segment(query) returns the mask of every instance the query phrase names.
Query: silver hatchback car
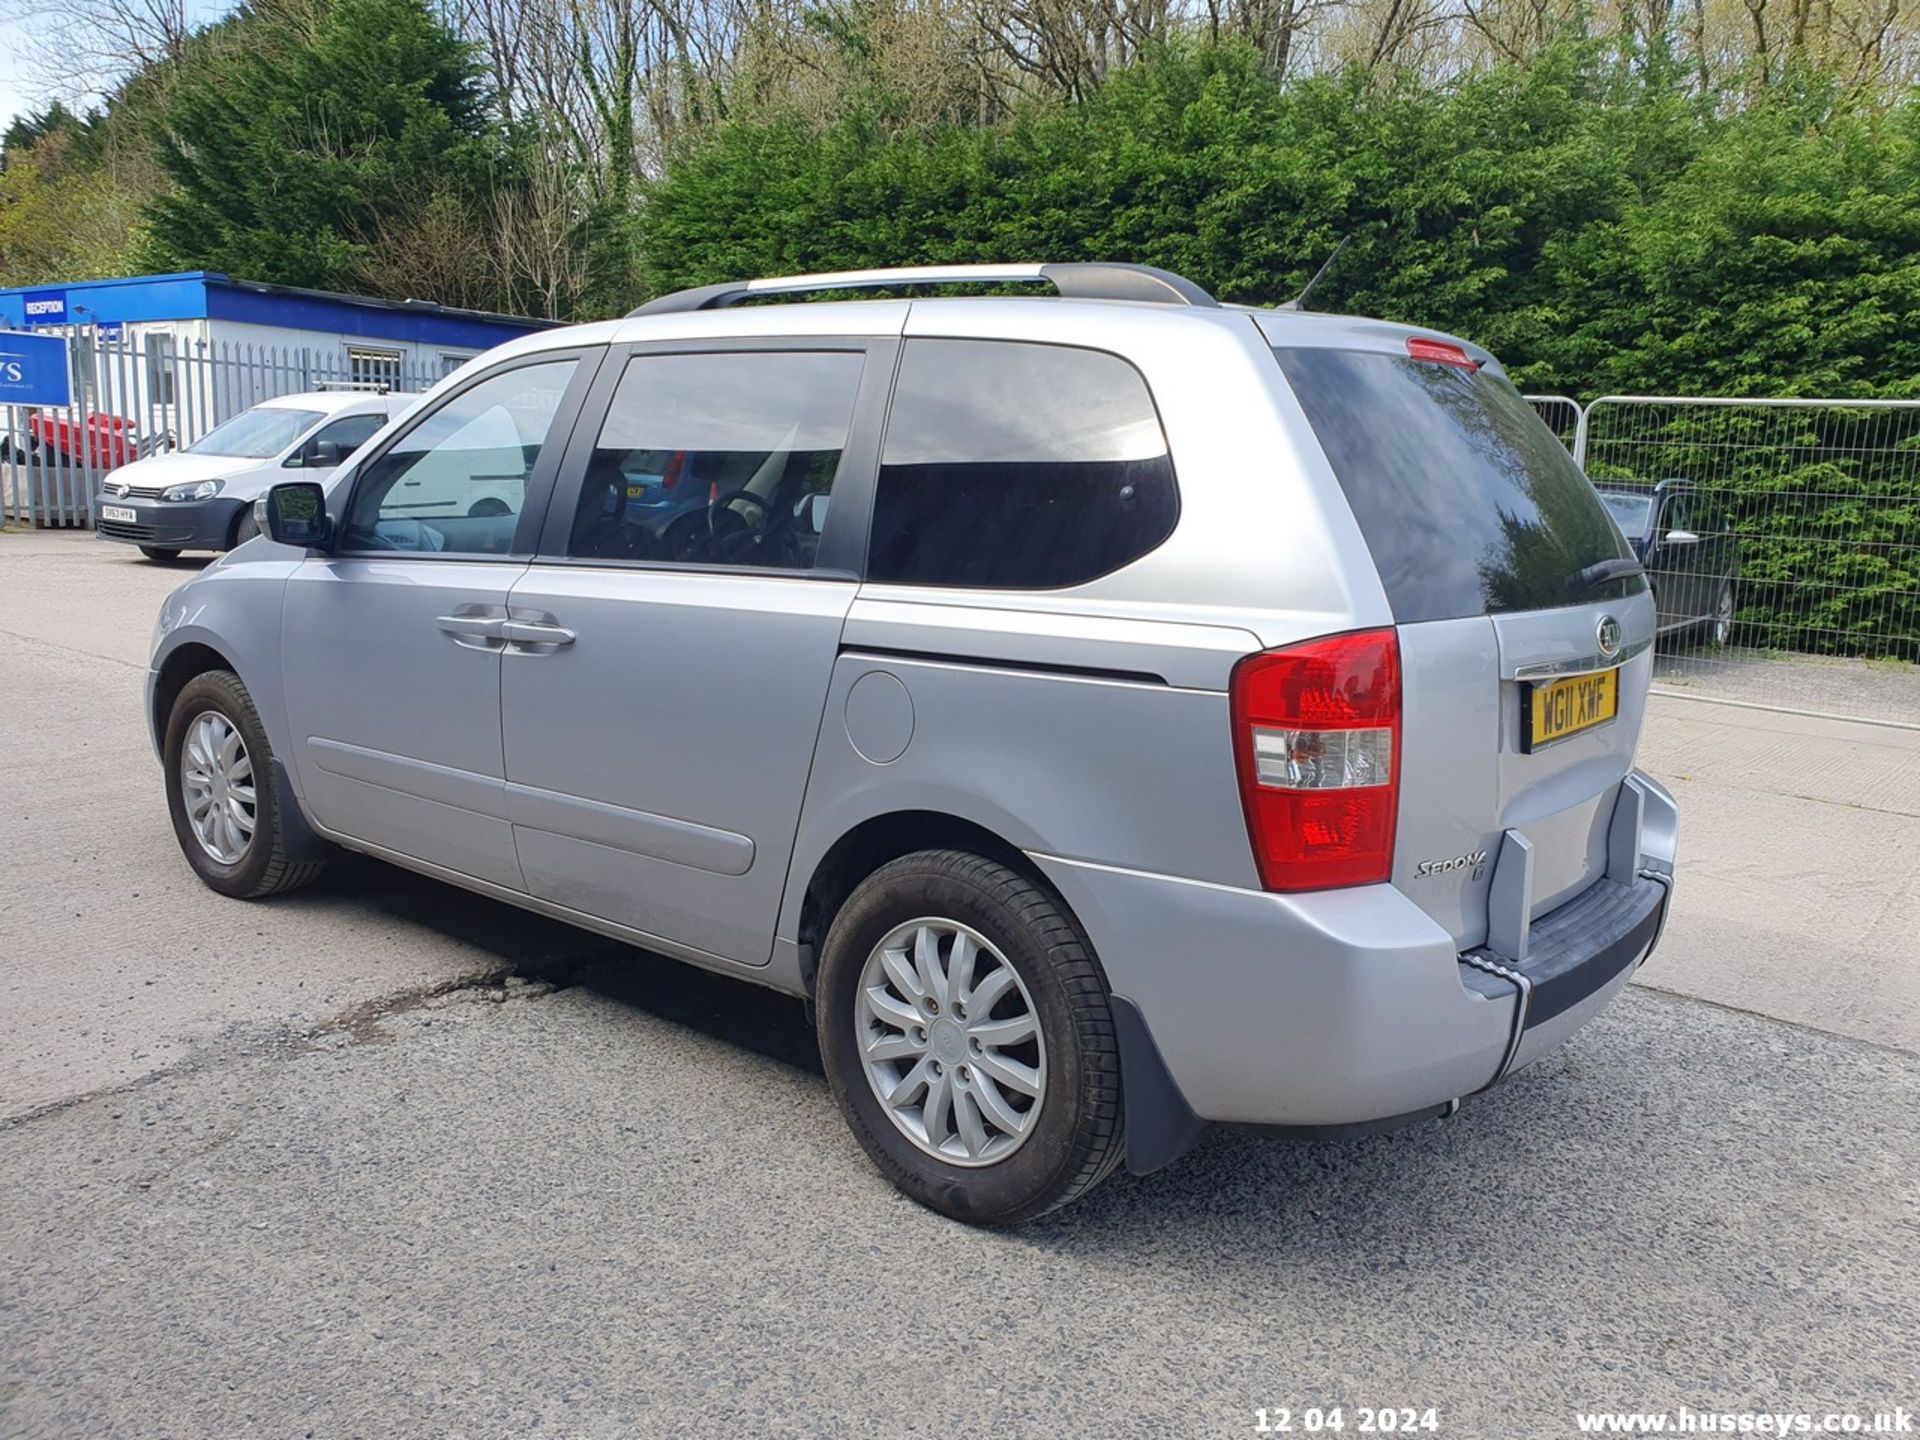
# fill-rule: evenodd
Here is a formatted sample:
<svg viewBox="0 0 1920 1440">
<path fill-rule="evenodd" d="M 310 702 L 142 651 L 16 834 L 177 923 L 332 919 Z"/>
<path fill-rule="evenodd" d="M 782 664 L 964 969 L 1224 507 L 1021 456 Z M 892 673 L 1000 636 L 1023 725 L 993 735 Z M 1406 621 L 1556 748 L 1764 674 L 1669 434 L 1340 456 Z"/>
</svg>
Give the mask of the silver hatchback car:
<svg viewBox="0 0 1920 1440">
<path fill-rule="evenodd" d="M 861 272 L 720 285 L 658 299 L 624 320 L 529 336 L 471 363 L 371 441 L 326 484 L 283 483 L 268 495 L 269 529 L 173 594 L 156 631 L 147 700 L 175 828 L 190 865 L 219 893 L 251 899 L 304 883 L 337 845 L 811 1001 L 832 1091 L 874 1164 L 913 1199 L 973 1223 L 1014 1224 L 1074 1200 L 1122 1163 L 1138 1174 L 1169 1163 L 1212 1121 L 1331 1134 L 1446 1115 L 1593 1019 L 1658 942 L 1673 884 L 1677 813 L 1669 793 L 1632 765 L 1648 692 L 1656 611 L 1639 564 L 1581 472 L 1483 349 L 1450 337 L 1363 319 L 1223 306 L 1184 278 L 1139 266 L 1067 264 Z M 733 302 L 830 290 L 1047 281 L 1055 296 Z M 463 486 L 519 497 L 510 514 L 425 511 L 409 497 Z"/>
</svg>

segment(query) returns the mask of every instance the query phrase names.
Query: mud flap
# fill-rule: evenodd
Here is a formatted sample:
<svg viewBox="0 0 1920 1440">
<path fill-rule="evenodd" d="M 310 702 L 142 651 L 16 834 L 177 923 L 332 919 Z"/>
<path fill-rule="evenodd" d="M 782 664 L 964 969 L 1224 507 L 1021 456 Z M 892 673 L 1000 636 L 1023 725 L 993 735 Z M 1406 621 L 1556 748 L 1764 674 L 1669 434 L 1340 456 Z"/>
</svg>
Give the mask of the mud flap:
<svg viewBox="0 0 1920 1440">
<path fill-rule="evenodd" d="M 309 824 L 294 792 L 285 765 L 278 757 L 273 757 L 271 765 L 276 817 L 280 827 L 282 848 L 288 861 L 298 863 L 323 859 L 334 853 L 334 847 L 315 833 Z"/>
<path fill-rule="evenodd" d="M 1141 1012 L 1131 1001 L 1117 995 L 1110 998 L 1122 1068 L 1122 1090 L 1126 1132 L 1125 1166 L 1130 1174 L 1143 1175 L 1162 1168 L 1188 1151 L 1204 1132 L 1206 1124 L 1190 1109 L 1164 1062 Z"/>
</svg>

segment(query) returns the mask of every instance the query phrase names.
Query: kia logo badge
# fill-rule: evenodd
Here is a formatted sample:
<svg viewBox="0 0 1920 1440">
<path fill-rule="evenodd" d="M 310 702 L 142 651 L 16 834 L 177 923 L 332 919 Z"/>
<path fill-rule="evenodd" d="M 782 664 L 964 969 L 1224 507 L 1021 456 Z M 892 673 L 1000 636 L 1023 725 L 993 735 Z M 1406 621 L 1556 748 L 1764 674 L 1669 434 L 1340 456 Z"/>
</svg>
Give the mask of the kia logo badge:
<svg viewBox="0 0 1920 1440">
<path fill-rule="evenodd" d="M 1597 642 L 1601 657 L 1610 660 L 1617 656 L 1621 648 L 1621 631 L 1619 623 L 1611 614 L 1601 616 L 1597 628 Z"/>
</svg>

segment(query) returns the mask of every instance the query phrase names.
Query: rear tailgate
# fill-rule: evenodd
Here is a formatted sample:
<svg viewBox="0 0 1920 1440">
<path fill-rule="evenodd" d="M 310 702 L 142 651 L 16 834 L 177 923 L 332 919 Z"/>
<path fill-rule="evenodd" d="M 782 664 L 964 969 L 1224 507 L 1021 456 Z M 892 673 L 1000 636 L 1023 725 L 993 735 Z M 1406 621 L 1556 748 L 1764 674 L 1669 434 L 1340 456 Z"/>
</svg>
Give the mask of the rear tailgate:
<svg viewBox="0 0 1920 1440">
<path fill-rule="evenodd" d="M 1489 887 L 1509 831 L 1532 845 L 1531 914 L 1542 914 L 1587 889 L 1605 870 L 1607 829 L 1620 782 L 1631 767 L 1650 679 L 1654 605 L 1640 577 L 1593 580 L 1590 567 L 1633 558 L 1625 541 L 1573 459 L 1489 358 L 1449 343 L 1382 329 L 1375 337 L 1342 330 L 1335 345 L 1279 343 L 1275 351 L 1366 539 L 1397 622 L 1403 678 L 1400 800 L 1392 881 L 1467 950 L 1487 942 Z"/>
</svg>

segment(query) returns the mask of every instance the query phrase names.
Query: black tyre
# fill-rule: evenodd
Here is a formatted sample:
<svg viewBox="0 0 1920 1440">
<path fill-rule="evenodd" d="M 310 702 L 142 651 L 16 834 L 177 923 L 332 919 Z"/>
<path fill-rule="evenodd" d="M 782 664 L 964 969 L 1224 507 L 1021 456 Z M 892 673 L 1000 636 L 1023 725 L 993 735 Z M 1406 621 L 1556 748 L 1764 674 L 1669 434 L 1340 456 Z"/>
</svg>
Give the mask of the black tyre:
<svg viewBox="0 0 1920 1440">
<path fill-rule="evenodd" d="M 1702 631 L 1702 638 L 1707 645 L 1714 648 L 1724 648 L 1731 644 L 1735 607 L 1734 585 L 1731 579 L 1722 582 L 1717 592 L 1713 613 Z"/>
<path fill-rule="evenodd" d="M 231 550 L 258 536 L 261 532 L 255 517 L 253 504 L 249 503 L 241 510 L 234 523 L 229 544 Z"/>
<path fill-rule="evenodd" d="M 470 518 L 480 518 L 504 516 L 511 513 L 510 507 L 501 499 L 494 497 L 488 497 L 474 502 L 467 513 Z"/>
<path fill-rule="evenodd" d="M 138 547 L 143 556 L 150 560 L 160 562 L 170 562 L 177 559 L 181 553 L 179 549 L 142 545 Z"/>
<path fill-rule="evenodd" d="M 167 724 L 163 752 L 167 799 L 177 839 L 190 866 L 211 889 L 235 898 L 252 899 L 296 888 L 313 880 L 324 868 L 325 860 L 294 862 L 287 855 L 272 773 L 272 748 L 246 689 L 236 675 L 227 671 L 208 671 L 191 679 L 176 698 Z"/>
<path fill-rule="evenodd" d="M 1112 1171 L 1125 1148 L 1119 1055 L 1106 980 L 1084 935 L 1056 898 L 1013 869 L 974 854 L 945 850 L 918 852 L 885 865 L 859 885 L 834 919 L 824 946 L 815 995 L 819 1038 L 827 1075 L 848 1124 L 882 1174 L 918 1203 L 969 1223 L 998 1226 L 1030 1220 L 1077 1199 Z"/>
</svg>

